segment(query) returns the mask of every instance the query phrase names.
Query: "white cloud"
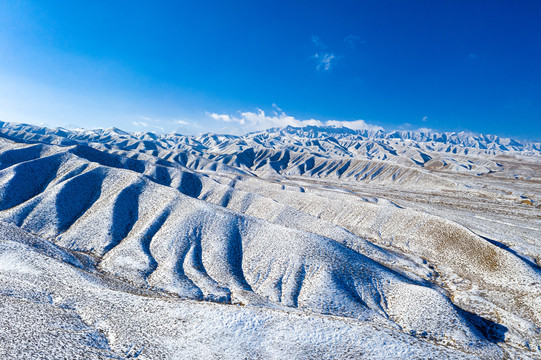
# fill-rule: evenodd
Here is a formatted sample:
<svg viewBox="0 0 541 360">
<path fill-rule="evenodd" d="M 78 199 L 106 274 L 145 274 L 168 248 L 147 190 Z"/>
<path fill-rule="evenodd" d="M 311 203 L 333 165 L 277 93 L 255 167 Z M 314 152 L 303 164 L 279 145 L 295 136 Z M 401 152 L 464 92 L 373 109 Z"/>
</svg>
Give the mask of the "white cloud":
<svg viewBox="0 0 541 360">
<path fill-rule="evenodd" d="M 211 113 L 207 113 L 209 116 L 215 120 L 226 122 L 234 122 L 234 119 L 229 116 L 230 115 L 223 114 Z"/>
<path fill-rule="evenodd" d="M 423 122 L 426 122 L 428 118 L 428 116 L 424 116 L 422 119 Z"/>
<path fill-rule="evenodd" d="M 326 127 L 327 126 L 346 127 L 355 130 L 373 130 L 375 131 L 380 130 L 384 130 L 383 128 L 379 126 L 366 123 L 364 120 L 358 119 L 360 120 L 348 121 L 342 121 L 330 120 L 325 122 Z"/>
<path fill-rule="evenodd" d="M 332 120 L 324 121 L 313 119 L 300 120 L 286 114 L 282 111 L 274 111 L 274 115 L 267 115 L 262 109 L 257 109 L 257 112 L 241 112 L 238 116 L 234 116 L 226 114 L 207 113 L 208 116 L 217 121 L 223 122 L 233 126 L 222 129 L 229 132 L 240 134 L 276 127 L 295 126 L 293 127 L 316 126 L 325 126 L 346 127 L 355 130 L 384 130 L 379 126 L 366 123 L 364 120 L 346 121 L 342 121 Z M 279 109 L 276 105 L 274 109 Z"/>
<path fill-rule="evenodd" d="M 416 129 L 415 132 L 422 133 L 430 133 L 434 132 L 434 130 L 430 128 L 422 127 L 423 128 Z"/>
<path fill-rule="evenodd" d="M 336 57 L 333 53 L 317 53 L 313 56 L 317 61 L 316 69 L 319 71 L 327 71 L 331 69 L 333 60 L 337 58 Z"/>
<path fill-rule="evenodd" d="M 148 127 L 148 123 L 142 121 L 136 122 L 138 121 L 133 121 L 132 124 L 136 126 Z"/>
<path fill-rule="evenodd" d="M 178 119 L 180 120 L 175 120 L 175 122 L 181 125 L 190 125 L 190 123 L 186 121 L 182 120 Z"/>
</svg>

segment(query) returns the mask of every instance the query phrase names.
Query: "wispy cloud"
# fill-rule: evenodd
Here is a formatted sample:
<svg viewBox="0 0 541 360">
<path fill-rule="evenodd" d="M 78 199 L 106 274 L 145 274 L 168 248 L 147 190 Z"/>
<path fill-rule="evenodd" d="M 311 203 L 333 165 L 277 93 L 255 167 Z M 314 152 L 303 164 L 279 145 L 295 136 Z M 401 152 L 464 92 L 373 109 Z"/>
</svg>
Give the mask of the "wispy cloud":
<svg viewBox="0 0 541 360">
<path fill-rule="evenodd" d="M 318 36 L 314 35 L 313 35 L 311 39 L 313 44 L 319 49 L 324 50 L 328 47 L 322 42 Z"/>
<path fill-rule="evenodd" d="M 274 110 L 274 114 L 276 114 L 277 115 L 279 111 L 280 113 L 284 111 L 275 103 L 273 103 L 272 106 L 275 111 Z"/>
<path fill-rule="evenodd" d="M 328 46 L 322 42 L 318 36 L 314 35 L 311 39 L 317 50 L 317 52 L 311 57 L 316 60 L 316 69 L 319 71 L 328 71 L 332 69 L 333 64 L 339 57 L 336 56 L 334 52 L 328 51 L 327 52 Z"/>
<path fill-rule="evenodd" d="M 428 116 L 423 116 L 422 119 L 423 122 L 426 122 L 428 120 Z"/>
<path fill-rule="evenodd" d="M 336 57 L 333 53 L 317 53 L 313 56 L 317 61 L 316 69 L 319 71 L 328 71 L 331 69 L 333 61 Z"/>
<path fill-rule="evenodd" d="M 132 124 L 136 126 L 147 127 L 148 127 L 148 123 L 141 121 L 133 121 Z"/>
<path fill-rule="evenodd" d="M 434 130 L 430 128 L 426 127 L 414 128 L 414 126 L 410 123 L 404 123 L 400 125 L 399 125 L 396 130 L 403 131 L 408 131 L 416 133 L 430 133 L 434 132 Z M 429 117 L 425 116 L 422 121 L 424 122 Z"/>
<path fill-rule="evenodd" d="M 158 123 L 163 121 L 159 119 L 158 119 L 145 116 L 140 116 L 140 119 L 144 120 L 148 122 L 154 122 Z"/>
<path fill-rule="evenodd" d="M 186 121 L 179 119 L 167 119 L 144 116 L 138 116 L 139 120 L 135 121 L 131 121 L 133 125 L 141 128 L 146 128 L 145 131 L 152 130 L 152 131 L 165 132 L 173 128 L 176 124 L 185 125 L 193 125 Z"/>
<path fill-rule="evenodd" d="M 296 119 L 295 117 L 287 115 L 276 106 L 273 106 L 275 110 L 272 115 L 268 115 L 263 110 L 259 109 L 255 112 L 243 112 L 235 116 L 227 114 L 207 113 L 209 117 L 217 121 L 223 122 L 232 125 L 224 129 L 232 133 L 243 134 L 248 132 L 262 130 L 275 127 L 279 127 L 292 126 L 296 127 L 313 126 L 325 126 L 346 127 L 355 130 L 384 130 L 379 126 L 367 123 L 363 120 L 347 121 L 330 120 L 324 121 L 313 119 Z"/>
<path fill-rule="evenodd" d="M 362 41 L 360 37 L 353 35 L 349 35 L 345 37 L 343 41 L 349 47 L 353 49 L 355 49 L 359 43 L 363 43 L 365 41 Z"/>
</svg>

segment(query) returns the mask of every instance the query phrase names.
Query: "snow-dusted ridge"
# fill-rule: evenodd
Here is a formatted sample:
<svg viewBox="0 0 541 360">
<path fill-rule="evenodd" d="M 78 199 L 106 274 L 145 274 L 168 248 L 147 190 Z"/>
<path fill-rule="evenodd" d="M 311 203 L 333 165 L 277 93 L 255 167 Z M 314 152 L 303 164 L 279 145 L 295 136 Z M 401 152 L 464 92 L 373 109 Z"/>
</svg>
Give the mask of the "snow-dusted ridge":
<svg viewBox="0 0 541 360">
<path fill-rule="evenodd" d="M 3 317 L 17 322 L 16 326 L 4 320 L 0 356 L 25 357 L 60 353 L 65 357 L 93 357 L 190 358 L 221 356 L 227 358 L 358 358 L 360 353 L 373 358 L 470 358 L 535 357 L 541 352 L 541 243 L 539 145 L 484 135 L 391 133 L 315 127 L 271 129 L 242 136 L 128 133 L 118 129 L 82 130 L 51 129 L 22 124 L 0 123 L 0 290 Z M 73 350 L 60 346 L 54 333 L 34 326 L 59 316 L 59 326 L 70 330 L 61 335 Z M 34 336 L 20 344 L 15 340 L 28 331 Z"/>
<path fill-rule="evenodd" d="M 368 139 L 413 141 L 423 143 L 440 143 L 446 145 L 465 147 L 475 149 L 486 150 L 489 155 L 490 151 L 497 152 L 522 152 L 532 155 L 539 155 L 541 151 L 541 142 L 532 141 L 468 132 L 441 132 L 418 130 L 395 130 L 387 132 L 383 130 L 354 130 L 346 127 L 326 126 L 320 127 L 316 126 L 272 128 L 266 130 L 252 132 L 242 136 L 232 135 L 218 135 L 210 133 L 197 136 L 186 136 L 178 133 L 162 134 L 151 132 L 138 132 L 130 133 L 114 127 L 105 129 L 101 128 L 92 130 L 82 128 L 69 130 L 62 128 L 51 129 L 27 124 L 9 123 L 0 121 L 0 129 L 16 131 L 29 131 L 40 134 L 71 138 L 77 140 L 93 135 L 104 136 L 123 137 L 141 140 L 150 138 L 156 140 L 167 139 L 171 140 L 187 138 L 198 139 L 204 139 L 208 137 L 219 137 L 230 140 L 232 139 L 260 137 L 265 134 L 272 136 L 297 136 L 302 138 L 321 139 L 329 138 L 359 140 Z"/>
</svg>

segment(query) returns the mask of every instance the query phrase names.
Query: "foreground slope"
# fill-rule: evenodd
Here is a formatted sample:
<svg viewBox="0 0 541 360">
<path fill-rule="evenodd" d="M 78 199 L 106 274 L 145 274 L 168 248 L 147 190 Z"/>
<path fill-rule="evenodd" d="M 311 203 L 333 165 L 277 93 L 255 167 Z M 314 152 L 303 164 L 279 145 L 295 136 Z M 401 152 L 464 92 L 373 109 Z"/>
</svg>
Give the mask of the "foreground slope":
<svg viewBox="0 0 541 360">
<path fill-rule="evenodd" d="M 308 359 L 355 358 L 364 357 L 372 359 L 405 358 L 410 359 L 434 356 L 440 359 L 476 359 L 473 355 L 435 345 L 387 328 L 345 318 L 324 316 L 286 308 L 282 309 L 225 305 L 184 300 L 134 287 L 100 275 L 90 266 L 81 266 L 78 256 L 27 233 L 9 224 L 0 223 L 3 237 L 0 241 L 0 299 L 0 333 L 3 339 L 0 354 L 4 358 L 40 358 L 44 359 L 71 358 L 99 359 L 112 358 L 170 358 L 189 359 L 210 358 L 265 358 L 276 359 L 289 358 Z"/>
</svg>

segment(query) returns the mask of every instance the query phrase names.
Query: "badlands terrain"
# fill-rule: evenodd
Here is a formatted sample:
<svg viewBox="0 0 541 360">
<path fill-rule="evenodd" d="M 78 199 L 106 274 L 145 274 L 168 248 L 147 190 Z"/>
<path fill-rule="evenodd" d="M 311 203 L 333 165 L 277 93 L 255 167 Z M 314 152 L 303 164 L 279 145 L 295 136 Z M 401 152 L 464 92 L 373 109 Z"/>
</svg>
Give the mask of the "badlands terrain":
<svg viewBox="0 0 541 360">
<path fill-rule="evenodd" d="M 465 133 L 375 132 L 328 127 L 276 128 L 240 136 L 209 134 L 188 137 L 180 134 L 128 133 L 118 129 L 70 130 L 0 122 L 0 359 L 420 359 L 541 359 L 541 143 Z"/>
</svg>

